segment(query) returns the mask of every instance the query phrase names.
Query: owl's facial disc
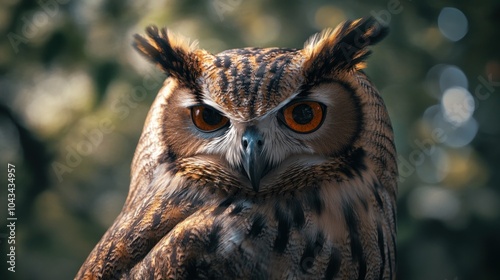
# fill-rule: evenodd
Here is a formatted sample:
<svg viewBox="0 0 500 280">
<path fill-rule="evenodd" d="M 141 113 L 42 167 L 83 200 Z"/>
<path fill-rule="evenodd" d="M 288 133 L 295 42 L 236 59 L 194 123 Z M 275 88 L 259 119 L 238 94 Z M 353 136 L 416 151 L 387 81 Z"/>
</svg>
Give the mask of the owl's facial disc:
<svg viewBox="0 0 500 280">
<path fill-rule="evenodd" d="M 242 148 L 242 166 L 251 183 L 252 187 L 254 191 L 258 192 L 261 178 L 267 174 L 269 170 L 269 165 L 266 158 L 263 154 L 264 136 L 259 132 L 255 126 L 249 126 L 245 131 L 242 136 L 241 142 Z"/>
</svg>

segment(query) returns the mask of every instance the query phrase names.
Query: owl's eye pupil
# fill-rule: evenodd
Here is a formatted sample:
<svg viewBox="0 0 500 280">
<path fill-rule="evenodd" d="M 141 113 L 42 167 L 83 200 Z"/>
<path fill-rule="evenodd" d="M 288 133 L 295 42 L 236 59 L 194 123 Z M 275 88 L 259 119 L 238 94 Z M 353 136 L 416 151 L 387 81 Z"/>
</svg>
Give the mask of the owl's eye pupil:
<svg viewBox="0 0 500 280">
<path fill-rule="evenodd" d="M 202 113 L 202 117 L 205 122 L 209 125 L 216 125 L 220 123 L 222 119 L 222 116 L 215 110 L 211 108 L 205 108 Z"/>
<path fill-rule="evenodd" d="M 312 121 L 314 114 L 312 108 L 307 104 L 301 104 L 299 105 L 294 107 L 292 112 L 292 116 L 295 122 L 299 124 L 306 124 Z"/>
<path fill-rule="evenodd" d="M 205 105 L 198 105 L 191 108 L 191 115 L 193 123 L 198 129 L 204 132 L 212 132 L 223 128 L 229 123 L 229 119 L 213 108 Z"/>
<path fill-rule="evenodd" d="M 280 114 L 278 116 L 283 123 L 289 128 L 293 131 L 299 133 L 310 133 L 316 131 L 322 124 L 325 117 L 326 111 L 326 106 L 319 102 L 313 101 L 306 101 L 299 101 L 293 102 L 281 110 Z"/>
</svg>

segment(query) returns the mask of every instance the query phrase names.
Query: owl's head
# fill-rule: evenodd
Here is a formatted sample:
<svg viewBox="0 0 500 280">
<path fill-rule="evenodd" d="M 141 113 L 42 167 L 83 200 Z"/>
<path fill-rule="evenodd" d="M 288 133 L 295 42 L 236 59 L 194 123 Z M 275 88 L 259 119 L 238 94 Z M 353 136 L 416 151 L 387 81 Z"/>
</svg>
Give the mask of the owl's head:
<svg viewBox="0 0 500 280">
<path fill-rule="evenodd" d="M 378 42 L 387 34 L 388 29 L 372 18 L 344 22 L 333 30 L 328 29 L 310 38 L 302 49 L 270 48 L 248 48 L 228 50 L 217 54 L 212 54 L 163 29 L 148 27 L 146 37 L 136 36 L 134 45 L 138 51 L 169 75 L 151 110 L 135 158 L 149 158 L 148 164 L 134 168 L 154 170 L 150 167 L 165 164 L 172 173 L 188 180 L 215 184 L 220 188 L 238 188 L 246 193 L 264 193 L 285 191 L 290 180 L 314 183 L 320 180 L 337 180 L 336 176 L 358 164 L 360 168 L 368 164 L 364 158 L 379 157 L 377 148 L 370 148 L 370 135 L 383 135 L 386 128 L 377 121 L 390 123 L 382 101 L 361 70 L 370 52 L 367 47 Z M 340 173 L 327 172 L 325 166 L 338 169 Z"/>
</svg>

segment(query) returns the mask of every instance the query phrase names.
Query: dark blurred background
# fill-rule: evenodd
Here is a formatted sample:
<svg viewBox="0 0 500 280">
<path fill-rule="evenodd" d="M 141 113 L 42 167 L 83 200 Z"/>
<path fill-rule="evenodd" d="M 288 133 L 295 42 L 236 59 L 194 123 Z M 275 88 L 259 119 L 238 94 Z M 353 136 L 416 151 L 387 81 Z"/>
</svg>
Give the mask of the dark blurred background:
<svg viewBox="0 0 500 280">
<path fill-rule="evenodd" d="M 119 212 L 127 195 L 130 163 L 148 110 L 165 77 L 134 52 L 131 46 L 133 33 L 141 33 L 148 24 L 168 27 L 176 32 L 199 41 L 201 47 L 213 52 L 248 46 L 275 46 L 300 48 L 308 37 L 326 27 L 333 27 L 343 20 L 372 15 L 391 26 L 391 35 L 375 47 L 366 70 L 385 98 L 395 131 L 400 169 L 398 255 L 398 279 L 497 279 L 500 272 L 500 118 L 500 3 L 496 1 L 409 1 L 405 0 L 363 1 L 269 1 L 231 0 L 185 1 L 178 0 L 140 1 L 1 0 L 0 8 L 0 157 L 2 178 L 0 204 L 1 279 L 71 279 L 94 246 Z M 7 272 L 7 243 L 7 162 L 16 165 L 16 273 Z"/>
</svg>

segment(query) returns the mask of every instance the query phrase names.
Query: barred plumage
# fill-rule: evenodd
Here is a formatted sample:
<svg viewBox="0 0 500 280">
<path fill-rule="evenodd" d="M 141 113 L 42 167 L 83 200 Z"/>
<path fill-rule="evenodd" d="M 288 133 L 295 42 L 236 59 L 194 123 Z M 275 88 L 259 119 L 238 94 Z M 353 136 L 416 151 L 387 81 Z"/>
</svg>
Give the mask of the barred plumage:
<svg viewBox="0 0 500 280">
<path fill-rule="evenodd" d="M 391 124 L 382 98 L 361 70 L 369 52 L 366 47 L 381 40 L 387 33 L 387 29 L 372 18 L 344 22 L 335 31 L 326 31 L 307 42 L 304 49 L 252 48 L 230 50 L 214 55 L 186 43 L 165 30 L 149 27 L 145 38 L 136 35 L 135 48 L 169 75 L 151 108 L 133 161 L 130 191 L 121 213 L 91 253 L 77 275 L 75 279 L 177 279 L 200 278 L 229 279 L 394 279 L 396 268 L 396 155 Z"/>
</svg>

